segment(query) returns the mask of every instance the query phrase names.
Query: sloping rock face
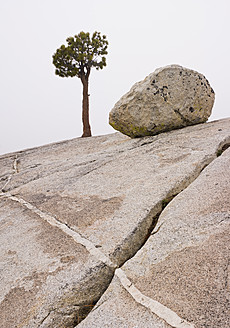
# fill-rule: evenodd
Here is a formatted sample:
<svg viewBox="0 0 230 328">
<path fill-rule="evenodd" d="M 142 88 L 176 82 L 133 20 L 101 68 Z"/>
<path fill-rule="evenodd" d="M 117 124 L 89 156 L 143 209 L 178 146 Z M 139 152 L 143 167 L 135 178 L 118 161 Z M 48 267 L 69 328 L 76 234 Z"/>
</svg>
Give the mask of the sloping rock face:
<svg viewBox="0 0 230 328">
<path fill-rule="evenodd" d="M 210 164 L 191 185 L 177 196 L 173 200 L 160 215 L 156 228 L 146 243 L 135 256 L 124 264 L 121 269 L 117 269 L 114 277 L 109 287 L 93 311 L 78 327 L 84 328 L 89 327 L 157 327 L 206 328 L 210 327 L 226 328 L 230 327 L 230 318 L 229 314 L 230 304 L 229 294 L 230 284 L 230 196 L 230 148 Z"/>
<path fill-rule="evenodd" d="M 206 122 L 211 113 L 215 97 L 215 94 L 208 81 L 202 74 L 178 65 L 171 65 L 158 69 L 149 75 L 142 81 L 135 84 L 128 93 L 123 96 L 115 105 L 111 111 L 109 117 L 109 123 L 115 129 L 133 138 L 137 137 L 153 135 L 194 124 Z"/>
<path fill-rule="evenodd" d="M 142 139 L 131 139 L 118 133 L 99 137 L 77 139 L 6 155 L 0 157 L 0 179 L 2 191 L 0 195 L 0 248 L 1 260 L 0 315 L 1 328 L 19 328 L 101 327 L 229 327 L 227 316 L 227 274 L 229 202 L 224 195 L 229 195 L 229 150 L 221 152 L 230 145 L 230 119 L 197 125 Z M 80 322 L 92 310 L 90 314 Z"/>
</svg>

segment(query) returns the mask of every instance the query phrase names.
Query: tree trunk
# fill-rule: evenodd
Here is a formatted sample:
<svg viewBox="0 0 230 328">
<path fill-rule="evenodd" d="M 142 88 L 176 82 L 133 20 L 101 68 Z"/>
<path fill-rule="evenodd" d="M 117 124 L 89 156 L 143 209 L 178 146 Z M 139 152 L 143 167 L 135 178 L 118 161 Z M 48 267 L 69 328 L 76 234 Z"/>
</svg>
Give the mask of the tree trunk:
<svg viewBox="0 0 230 328">
<path fill-rule="evenodd" d="M 90 137 L 91 135 L 91 129 L 89 121 L 89 104 L 88 85 L 88 76 L 84 75 L 81 79 L 83 86 L 83 92 L 82 111 L 82 116 L 83 128 L 83 132 L 82 137 Z"/>
</svg>

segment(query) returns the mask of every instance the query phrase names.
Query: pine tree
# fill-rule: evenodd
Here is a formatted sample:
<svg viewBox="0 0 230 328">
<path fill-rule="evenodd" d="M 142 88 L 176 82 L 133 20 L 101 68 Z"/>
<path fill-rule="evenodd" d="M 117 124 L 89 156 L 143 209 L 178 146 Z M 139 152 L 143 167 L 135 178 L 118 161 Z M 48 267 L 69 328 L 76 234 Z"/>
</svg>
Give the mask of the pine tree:
<svg viewBox="0 0 230 328">
<path fill-rule="evenodd" d="M 104 57 L 107 53 L 108 42 L 105 35 L 101 36 L 100 32 L 95 31 L 91 38 L 89 33 L 81 32 L 73 37 L 70 37 L 66 39 L 68 46 L 63 45 L 59 48 L 53 56 L 53 63 L 56 67 L 55 74 L 61 77 L 73 77 L 77 76 L 81 81 L 83 85 L 82 117 L 83 127 L 83 132 L 82 137 L 91 137 L 91 129 L 89 121 L 89 97 L 88 93 L 89 77 L 92 67 L 94 67 L 98 70 L 103 68 L 106 64 L 106 58 Z"/>
</svg>

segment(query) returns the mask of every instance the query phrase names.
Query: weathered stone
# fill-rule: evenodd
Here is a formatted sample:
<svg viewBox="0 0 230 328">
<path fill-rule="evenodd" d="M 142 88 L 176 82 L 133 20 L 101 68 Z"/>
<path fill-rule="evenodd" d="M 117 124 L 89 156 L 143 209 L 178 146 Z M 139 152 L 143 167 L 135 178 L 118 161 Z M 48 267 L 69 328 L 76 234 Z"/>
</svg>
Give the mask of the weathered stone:
<svg viewBox="0 0 230 328">
<path fill-rule="evenodd" d="M 118 277 L 115 275 L 110 286 L 108 288 L 103 296 L 93 310 L 86 319 L 81 322 L 77 327 L 82 328 L 99 328 L 103 327 L 108 328 L 154 328 L 170 328 L 172 327 L 142 305 L 137 303 L 129 293 L 125 289 L 122 285 Z"/>
<path fill-rule="evenodd" d="M 96 328 L 104 326 L 114 328 L 118 326 L 122 328 L 131 327 L 143 327 L 212 328 L 230 328 L 230 303 L 229 294 L 230 282 L 229 278 L 230 272 L 230 170 L 230 148 L 208 166 L 192 184 L 173 199 L 161 214 L 155 230 L 146 243 L 133 258 L 126 262 L 121 268 L 116 270 L 115 275 L 109 287 L 94 309 L 89 315 L 78 327 L 83 328 L 89 327 Z M 171 310 L 180 317 L 182 321 L 175 322 L 177 318 L 173 318 Z M 160 304 L 153 304 L 156 300 Z M 163 305 L 163 311 L 159 308 Z M 158 317 L 155 315 L 158 310 Z"/>
<path fill-rule="evenodd" d="M 215 97 L 215 94 L 208 81 L 202 74 L 190 69 L 185 68 L 178 65 L 171 65 L 156 70 L 145 78 L 144 80 L 137 83 L 116 103 L 109 116 L 109 123 L 115 129 L 133 138 L 138 137 L 153 135 L 163 132 L 187 126 L 205 122 L 210 117 Z"/>
<path fill-rule="evenodd" d="M 37 214 L 9 198 L 1 198 L 0 202 L 1 234 L 0 232 L 1 276 L 0 316 L 1 328 L 31 327 L 53 327 L 57 328 L 66 327 L 73 327 L 83 315 L 89 311 L 102 292 L 101 288 L 105 288 L 112 276 L 113 270 L 95 257 L 91 255 L 87 249 L 58 227 L 52 225 L 44 220 Z M 88 269 L 95 268 L 89 274 Z"/>
<path fill-rule="evenodd" d="M 224 146 L 230 143 L 230 119 L 190 127 L 142 139 L 131 139 L 118 133 L 101 137 L 83 138 L 37 148 L 0 157 L 0 180 L 3 191 L 1 195 L 0 222 L 1 271 L 0 300 L 0 317 L 1 327 L 46 328 L 74 327 L 86 314 L 109 285 L 115 269 L 134 255 L 147 240 L 163 207 L 169 198 L 180 192 L 196 179 L 204 167 L 216 158 Z M 153 316 L 161 327 L 165 327 L 161 320 Z M 147 320 L 148 312 L 143 308 L 143 314 Z"/>
</svg>

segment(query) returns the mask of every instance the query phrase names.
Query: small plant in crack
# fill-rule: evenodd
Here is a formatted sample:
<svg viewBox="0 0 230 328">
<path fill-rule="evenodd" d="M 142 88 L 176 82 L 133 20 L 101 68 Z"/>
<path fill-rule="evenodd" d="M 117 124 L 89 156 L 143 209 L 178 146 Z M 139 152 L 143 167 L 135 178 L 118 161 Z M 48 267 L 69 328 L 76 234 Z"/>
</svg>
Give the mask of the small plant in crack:
<svg viewBox="0 0 230 328">
<path fill-rule="evenodd" d="M 226 144 L 221 147 L 221 148 L 217 150 L 216 155 L 217 157 L 221 156 L 224 151 L 230 147 L 230 143 L 226 143 Z"/>
<path fill-rule="evenodd" d="M 174 194 L 173 196 L 171 196 L 162 200 L 162 212 L 163 210 L 171 201 L 175 196 Z"/>
<path fill-rule="evenodd" d="M 216 154 L 217 157 L 222 156 L 220 155 L 224 152 L 223 151 L 222 149 L 219 149 Z"/>
</svg>

